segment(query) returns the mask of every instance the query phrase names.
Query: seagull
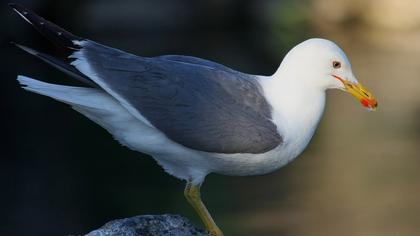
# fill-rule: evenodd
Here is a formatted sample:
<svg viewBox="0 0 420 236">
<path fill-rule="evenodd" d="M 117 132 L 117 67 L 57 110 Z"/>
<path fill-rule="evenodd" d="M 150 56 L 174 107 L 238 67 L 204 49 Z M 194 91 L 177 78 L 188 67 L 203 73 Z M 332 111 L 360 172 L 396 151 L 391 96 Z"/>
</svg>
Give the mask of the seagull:
<svg viewBox="0 0 420 236">
<path fill-rule="evenodd" d="M 378 101 L 354 76 L 350 62 L 344 52 L 332 41 L 316 38 L 306 40 L 289 51 L 274 74 L 270 76 L 253 75 L 240 72 L 215 62 L 191 56 L 167 55 L 152 57 L 138 56 L 79 37 L 42 18 L 32 11 L 20 5 L 11 3 L 10 7 L 44 36 L 66 53 L 63 59 L 18 44 L 14 45 L 86 84 L 82 87 L 53 84 L 18 75 L 17 79 L 24 89 L 65 103 L 108 131 L 119 142 L 130 149 L 150 155 L 170 175 L 186 181 L 185 196 L 197 213 L 210 235 L 222 236 L 223 232 L 218 227 L 200 197 L 200 188 L 206 176 L 211 173 L 235 176 L 261 175 L 272 172 L 292 161 L 306 148 L 314 133 L 323 113 L 326 101 L 326 89 L 338 89 L 351 93 L 367 110 L 375 110 Z"/>
</svg>

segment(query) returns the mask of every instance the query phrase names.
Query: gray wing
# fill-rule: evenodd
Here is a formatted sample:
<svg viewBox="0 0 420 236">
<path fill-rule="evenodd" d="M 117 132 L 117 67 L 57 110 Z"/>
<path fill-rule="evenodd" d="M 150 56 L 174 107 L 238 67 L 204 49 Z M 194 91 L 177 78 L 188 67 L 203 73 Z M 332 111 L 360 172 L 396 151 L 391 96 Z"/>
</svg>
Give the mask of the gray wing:
<svg viewBox="0 0 420 236">
<path fill-rule="evenodd" d="M 193 57 L 171 55 L 152 58 L 139 57 L 122 51 L 104 46 L 77 36 L 44 19 L 25 7 L 17 4 L 9 4 L 15 11 L 43 35 L 57 46 L 67 55 L 76 60 L 71 63 L 77 70 L 68 65 L 67 61 L 60 60 L 44 53 L 40 53 L 23 46 L 19 47 L 90 85 L 94 83 L 112 95 L 131 111 L 138 112 L 154 126 L 165 134 L 170 139 L 187 147 L 207 152 L 228 153 L 261 153 L 272 149 L 282 143 L 282 138 L 277 132 L 276 126 L 271 122 L 271 109 L 264 97 L 257 81 L 252 76 L 235 71 L 227 67 L 217 63 Z"/>
<path fill-rule="evenodd" d="M 239 74 L 246 75 L 221 64 L 212 61 L 199 58 L 191 56 L 177 55 L 165 55 L 163 56 L 156 57 L 154 58 L 161 59 L 176 62 L 189 64 L 192 66 L 198 66 L 207 67 L 210 69 L 215 69 L 233 73 L 235 74 Z"/>
<path fill-rule="evenodd" d="M 154 126 L 165 134 L 168 138 L 187 147 L 205 152 L 228 153 L 262 153 L 268 151 L 282 143 L 282 137 L 278 134 L 276 126 L 271 122 L 271 108 L 263 96 L 260 86 L 253 76 L 241 73 L 219 64 L 209 61 L 193 57 L 171 55 L 151 58 L 141 57 L 130 54 L 89 41 L 84 41 L 80 54 L 73 54 L 74 58 L 82 57 L 101 81 L 109 89 L 127 102 Z"/>
</svg>

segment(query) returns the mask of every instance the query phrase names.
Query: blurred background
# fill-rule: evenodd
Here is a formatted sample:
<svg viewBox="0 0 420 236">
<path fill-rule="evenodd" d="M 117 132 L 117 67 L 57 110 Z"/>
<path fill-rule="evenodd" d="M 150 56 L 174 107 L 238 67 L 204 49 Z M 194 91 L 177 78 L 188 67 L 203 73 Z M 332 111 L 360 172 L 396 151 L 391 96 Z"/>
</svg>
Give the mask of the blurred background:
<svg viewBox="0 0 420 236">
<path fill-rule="evenodd" d="M 204 1 L 166 0 L 143 1 L 137 0 L 97 0 L 87 1 L 19 0 L 46 18 L 78 35 L 140 55 L 185 54 L 213 60 L 248 73 L 270 75 L 276 70 L 286 52 L 297 43 L 312 37 L 328 38 L 338 43 L 347 54 L 360 81 L 374 92 L 379 102 L 379 111 L 369 114 L 350 96 L 339 91 L 329 91 L 325 115 L 308 149 L 294 162 L 272 174 L 252 177 L 235 177 L 209 175 L 202 189 L 205 202 L 226 235 L 320 235 L 363 236 L 420 235 L 420 2 L 415 0 L 308 0 L 304 1 L 240 0 L 233 1 L 211 0 Z M 18 73 L 50 82 L 65 84 L 76 84 L 73 80 L 31 56 L 9 45 L 11 40 L 51 53 L 56 52 L 40 35 L 8 8 L 6 2 L 0 2 L 1 113 L 0 216 L 0 235 L 75 235 L 89 232 L 110 220 L 142 214 L 176 213 L 190 218 L 199 226 L 200 222 L 183 197 L 184 183 L 168 175 L 150 158 L 122 147 L 104 130 L 65 105 L 45 97 L 26 92 L 20 89 L 15 79 Z"/>
</svg>

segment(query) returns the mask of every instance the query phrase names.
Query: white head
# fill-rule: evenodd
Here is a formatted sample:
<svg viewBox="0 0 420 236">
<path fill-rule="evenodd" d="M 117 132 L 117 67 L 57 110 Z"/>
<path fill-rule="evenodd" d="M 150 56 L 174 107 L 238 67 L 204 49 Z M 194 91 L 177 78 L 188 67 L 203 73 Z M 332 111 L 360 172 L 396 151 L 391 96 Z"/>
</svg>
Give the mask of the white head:
<svg viewBox="0 0 420 236">
<path fill-rule="evenodd" d="M 340 89 L 348 92 L 354 96 L 366 107 L 372 109 L 376 108 L 377 104 L 376 100 L 371 93 L 366 90 L 357 80 L 353 74 L 351 65 L 345 53 L 334 43 L 328 40 L 315 38 L 307 40 L 299 44 L 289 51 L 280 66 L 278 72 L 285 72 L 289 75 L 293 75 L 293 79 L 302 84 L 324 90 L 331 89 Z"/>
</svg>

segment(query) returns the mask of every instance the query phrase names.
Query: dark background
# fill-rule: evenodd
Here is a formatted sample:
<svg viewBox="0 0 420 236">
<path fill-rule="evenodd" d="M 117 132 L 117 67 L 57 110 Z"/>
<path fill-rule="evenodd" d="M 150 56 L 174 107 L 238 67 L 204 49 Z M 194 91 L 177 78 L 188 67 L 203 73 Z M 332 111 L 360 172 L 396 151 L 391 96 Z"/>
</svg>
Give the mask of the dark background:
<svg viewBox="0 0 420 236">
<path fill-rule="evenodd" d="M 140 55 L 151 56 L 166 54 L 191 55 L 213 60 L 248 73 L 270 75 L 275 71 L 287 51 L 302 40 L 312 37 L 325 37 L 335 40 L 348 53 L 359 79 L 378 96 L 380 110 L 376 113 L 366 113 L 349 96 L 336 92 L 330 94 L 325 117 L 313 141 L 301 158 L 277 172 L 266 176 L 244 177 L 208 176 L 202 190 L 204 200 L 226 235 L 416 235 L 420 229 L 419 120 L 420 116 L 419 81 L 419 48 L 406 45 L 408 37 L 418 45 L 416 25 L 408 29 L 387 25 L 364 16 L 364 12 L 344 12 L 339 4 L 328 4 L 328 0 L 296 1 L 189 1 L 185 0 L 125 1 L 68 1 L 28 0 L 19 2 L 74 34 Z M 11 40 L 49 53 L 57 53 L 33 28 L 7 7 L 7 2 L 0 2 L 1 91 L 0 96 L 1 117 L 0 210 L 0 235 L 65 235 L 86 233 L 111 220 L 142 214 L 176 213 L 186 216 L 200 226 L 200 222 L 183 197 L 184 183 L 166 174 L 151 158 L 120 146 L 107 132 L 67 106 L 42 96 L 26 92 L 17 86 L 16 75 L 21 74 L 45 81 L 63 84 L 78 84 L 74 80 L 8 44 Z M 343 17 L 336 17 L 336 12 L 341 13 Z"/>
</svg>

